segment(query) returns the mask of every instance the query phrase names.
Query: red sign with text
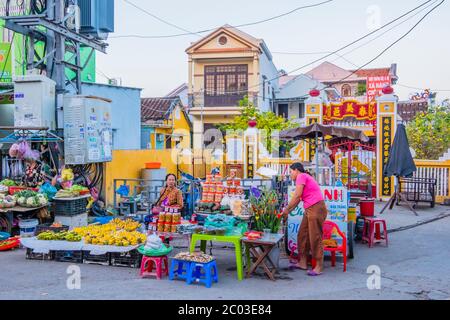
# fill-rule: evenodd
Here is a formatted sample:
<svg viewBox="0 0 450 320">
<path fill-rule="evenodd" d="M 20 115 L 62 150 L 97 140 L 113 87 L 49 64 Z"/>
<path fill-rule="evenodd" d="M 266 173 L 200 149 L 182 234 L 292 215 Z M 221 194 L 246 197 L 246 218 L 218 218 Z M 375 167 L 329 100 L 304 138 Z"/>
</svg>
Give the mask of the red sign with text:
<svg viewBox="0 0 450 320">
<path fill-rule="evenodd" d="M 387 86 L 391 85 L 391 78 L 388 74 L 384 76 L 369 76 L 367 79 L 367 97 L 369 102 L 373 102 L 376 98 L 382 94 L 382 89 Z"/>
</svg>

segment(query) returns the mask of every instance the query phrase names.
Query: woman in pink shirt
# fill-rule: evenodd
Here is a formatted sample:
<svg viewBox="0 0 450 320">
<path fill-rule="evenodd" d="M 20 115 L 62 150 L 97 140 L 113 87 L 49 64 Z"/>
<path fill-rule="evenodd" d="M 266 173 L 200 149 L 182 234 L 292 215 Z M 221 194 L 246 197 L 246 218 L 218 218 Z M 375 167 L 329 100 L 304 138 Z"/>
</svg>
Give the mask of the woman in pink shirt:
<svg viewBox="0 0 450 320">
<path fill-rule="evenodd" d="M 308 271 L 308 275 L 313 276 L 320 275 L 323 271 L 323 259 L 324 255 L 322 239 L 323 235 L 323 224 L 327 217 L 328 212 L 324 200 L 321 190 L 318 184 L 310 174 L 306 171 L 301 163 L 294 163 L 290 168 L 290 174 L 293 181 L 296 181 L 296 190 L 293 198 L 289 204 L 285 209 L 283 213 L 285 220 L 290 212 L 294 210 L 302 200 L 303 200 L 305 212 L 298 235 L 298 240 L 299 262 L 296 267 L 303 270 L 308 270 L 307 263 L 308 254 L 311 252 L 312 256 L 316 261 L 316 267 L 312 270 Z"/>
</svg>

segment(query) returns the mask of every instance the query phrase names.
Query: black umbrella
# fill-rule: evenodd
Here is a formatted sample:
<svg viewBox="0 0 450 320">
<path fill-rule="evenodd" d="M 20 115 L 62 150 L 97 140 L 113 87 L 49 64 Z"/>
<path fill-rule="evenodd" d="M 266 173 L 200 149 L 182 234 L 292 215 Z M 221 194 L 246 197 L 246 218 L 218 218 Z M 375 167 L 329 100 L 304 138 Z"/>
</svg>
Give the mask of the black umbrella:
<svg viewBox="0 0 450 320">
<path fill-rule="evenodd" d="M 407 199 L 402 199 L 403 197 L 399 189 L 399 178 L 404 177 L 411 177 L 417 169 L 411 153 L 407 136 L 405 126 L 399 123 L 387 163 L 384 169 L 384 174 L 389 177 L 394 176 L 396 177 L 396 185 L 394 194 L 385 206 L 380 213 L 383 213 L 388 207 L 392 210 L 395 202 L 399 203 L 401 200 L 405 200 L 410 209 L 417 215 L 418 215 Z"/>
<path fill-rule="evenodd" d="M 408 140 L 405 127 L 403 124 L 398 124 L 397 130 L 386 167 L 384 169 L 384 174 L 389 177 L 393 176 L 400 177 L 411 177 L 417 170 L 415 163 L 411 154 Z"/>
</svg>

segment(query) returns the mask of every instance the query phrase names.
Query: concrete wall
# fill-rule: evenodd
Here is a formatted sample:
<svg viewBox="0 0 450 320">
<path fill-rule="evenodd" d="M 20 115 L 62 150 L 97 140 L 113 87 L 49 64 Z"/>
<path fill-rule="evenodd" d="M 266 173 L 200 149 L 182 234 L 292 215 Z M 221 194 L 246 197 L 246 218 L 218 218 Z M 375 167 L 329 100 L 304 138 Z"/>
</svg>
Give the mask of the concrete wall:
<svg viewBox="0 0 450 320">
<path fill-rule="evenodd" d="M 107 98 L 112 100 L 112 115 L 114 150 L 139 150 L 141 147 L 141 89 L 113 86 L 98 84 L 93 84 L 83 83 L 82 90 L 82 95 L 92 95 Z"/>
<path fill-rule="evenodd" d="M 262 111 L 266 112 L 272 110 L 272 89 L 273 87 L 276 93 L 279 90 L 278 85 L 279 79 L 271 80 L 277 77 L 278 71 L 274 64 L 272 60 L 271 61 L 263 51 L 259 58 L 259 62 L 260 68 L 259 73 L 260 73 L 258 81 L 260 85 L 259 86 L 259 90 L 258 105 Z M 264 76 L 267 80 L 267 84 L 264 89 Z M 265 89 L 265 100 L 263 100 L 264 92 Z M 267 88 L 270 87 L 270 90 Z"/>
<path fill-rule="evenodd" d="M 162 163 L 162 167 L 167 169 L 167 173 L 177 173 L 177 154 L 175 150 L 115 150 L 113 153 L 113 161 L 105 164 L 105 189 L 106 203 L 112 205 L 114 193 L 114 179 L 141 179 L 141 170 L 145 167 L 145 163 L 152 162 L 158 162 Z M 191 167 L 189 164 L 189 159 L 184 159 L 180 156 L 178 160 L 180 164 L 178 168 L 183 171 L 188 173 L 192 173 Z M 133 190 L 133 184 L 131 184 L 131 190 Z"/>
</svg>

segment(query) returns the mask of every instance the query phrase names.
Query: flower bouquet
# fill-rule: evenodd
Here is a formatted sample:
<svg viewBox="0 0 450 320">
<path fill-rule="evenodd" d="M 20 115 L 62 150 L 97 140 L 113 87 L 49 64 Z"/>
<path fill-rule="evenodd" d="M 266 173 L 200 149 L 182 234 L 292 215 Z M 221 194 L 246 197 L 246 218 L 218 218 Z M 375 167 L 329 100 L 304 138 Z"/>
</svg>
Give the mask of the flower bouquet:
<svg viewBox="0 0 450 320">
<path fill-rule="evenodd" d="M 252 187 L 250 194 L 250 202 L 251 210 L 255 217 L 255 231 L 263 231 L 266 229 L 270 229 L 272 233 L 277 233 L 280 229 L 282 218 L 282 214 L 278 210 L 278 197 L 277 193 L 273 190 L 261 190 Z"/>
</svg>

